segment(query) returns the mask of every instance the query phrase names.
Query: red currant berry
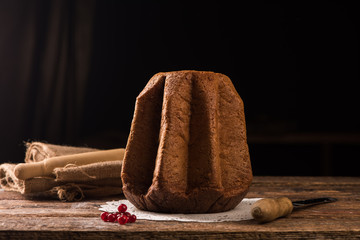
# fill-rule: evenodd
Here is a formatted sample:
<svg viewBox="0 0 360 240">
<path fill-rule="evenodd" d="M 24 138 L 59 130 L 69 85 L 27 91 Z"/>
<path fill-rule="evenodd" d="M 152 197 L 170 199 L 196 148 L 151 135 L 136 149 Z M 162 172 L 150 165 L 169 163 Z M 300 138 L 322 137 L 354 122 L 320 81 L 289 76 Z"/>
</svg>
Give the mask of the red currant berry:
<svg viewBox="0 0 360 240">
<path fill-rule="evenodd" d="M 130 223 L 134 223 L 135 222 L 137 218 L 136 215 L 131 215 L 129 218 L 128 222 Z"/>
<path fill-rule="evenodd" d="M 115 214 L 109 214 L 108 217 L 108 221 L 111 222 L 115 222 L 117 219 L 117 215 Z"/>
<path fill-rule="evenodd" d="M 108 222 L 108 217 L 109 213 L 107 212 L 102 212 L 100 216 L 102 220 L 106 222 L 107 220 Z"/>
<path fill-rule="evenodd" d="M 125 225 L 128 221 L 128 217 L 125 215 L 122 216 L 118 218 L 118 223 L 121 225 Z"/>
<path fill-rule="evenodd" d="M 127 206 L 124 204 L 122 204 L 118 206 L 118 211 L 121 213 L 125 213 L 127 209 Z"/>
<path fill-rule="evenodd" d="M 131 215 L 129 212 L 125 212 L 124 215 L 126 215 L 128 217 L 132 216 Z"/>
</svg>

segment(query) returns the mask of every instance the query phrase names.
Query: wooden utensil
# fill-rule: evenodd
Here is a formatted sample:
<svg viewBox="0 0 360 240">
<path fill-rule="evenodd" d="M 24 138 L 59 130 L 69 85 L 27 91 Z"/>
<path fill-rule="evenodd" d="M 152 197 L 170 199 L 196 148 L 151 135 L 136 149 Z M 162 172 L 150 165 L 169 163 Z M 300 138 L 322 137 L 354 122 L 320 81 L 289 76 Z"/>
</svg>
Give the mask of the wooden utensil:
<svg viewBox="0 0 360 240">
<path fill-rule="evenodd" d="M 301 208 L 313 205 L 334 202 L 338 199 L 328 197 L 311 199 L 300 201 L 296 201 L 292 202 L 289 198 L 285 197 L 281 197 L 279 198 L 265 198 L 258 201 L 254 203 L 252 208 L 251 213 L 254 219 L 261 223 L 269 222 L 281 217 L 285 217 L 291 214 L 294 208 Z"/>
<path fill-rule="evenodd" d="M 24 180 L 35 177 L 43 176 L 47 176 L 51 175 L 54 169 L 60 167 L 64 167 L 69 164 L 74 164 L 78 166 L 98 162 L 111 161 L 115 161 L 117 160 L 122 161 L 124 156 L 125 150 L 124 148 L 118 148 L 120 149 L 115 149 L 98 151 L 67 155 L 49 158 L 40 162 L 26 163 L 19 164 L 15 167 L 14 172 L 15 176 L 19 179 Z"/>
</svg>

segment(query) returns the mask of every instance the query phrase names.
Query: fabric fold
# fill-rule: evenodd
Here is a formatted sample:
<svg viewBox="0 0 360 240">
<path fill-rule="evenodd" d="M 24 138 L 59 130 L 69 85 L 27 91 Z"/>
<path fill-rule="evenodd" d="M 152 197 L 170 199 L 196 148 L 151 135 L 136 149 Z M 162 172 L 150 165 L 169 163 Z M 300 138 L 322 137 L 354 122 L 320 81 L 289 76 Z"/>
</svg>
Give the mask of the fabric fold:
<svg viewBox="0 0 360 240">
<path fill-rule="evenodd" d="M 0 186 L 5 190 L 12 191 L 16 191 L 25 194 L 47 191 L 61 184 L 60 182 L 56 182 L 54 178 L 43 177 L 39 177 L 33 178 L 26 180 L 21 180 L 17 178 L 14 173 L 14 169 L 17 164 L 6 163 L 1 165 L 0 166 Z"/>
<path fill-rule="evenodd" d="M 75 147 L 71 146 L 59 145 L 52 144 L 40 142 L 26 142 L 25 145 L 26 146 L 25 161 L 26 163 L 31 162 L 37 162 L 45 160 L 43 159 L 59 156 L 69 155 L 74 154 L 95 151 L 100 150 L 98 149 L 86 147 Z"/>
<path fill-rule="evenodd" d="M 7 191 L 16 191 L 27 196 L 50 197 L 57 198 L 62 201 L 80 201 L 88 197 L 104 197 L 122 194 L 122 185 L 121 176 L 122 158 L 117 161 L 109 161 L 99 162 L 78 166 L 74 164 L 69 164 L 64 167 L 53 169 L 54 177 L 35 177 L 24 180 L 18 179 L 14 173 L 14 169 L 19 164 L 9 163 L 0 164 L 0 187 Z M 38 142 L 26 143 L 27 151 L 26 149 L 25 163 L 39 162 L 52 157 L 69 155 L 94 151 L 99 149 L 78 147 L 64 146 Z"/>
<path fill-rule="evenodd" d="M 111 178 L 120 178 L 121 172 L 122 161 L 120 160 L 118 161 L 110 161 L 94 163 L 80 166 L 75 166 L 77 165 L 70 164 L 62 168 L 58 168 L 54 169 L 54 173 L 57 181 L 70 182 L 85 182 L 95 180 Z"/>
<path fill-rule="evenodd" d="M 19 191 L 21 185 L 21 181 L 20 181 L 15 177 L 14 173 L 14 169 L 16 165 L 16 164 L 9 163 L 5 163 L 0 165 L 0 185 L 2 189 L 10 191 Z"/>
</svg>

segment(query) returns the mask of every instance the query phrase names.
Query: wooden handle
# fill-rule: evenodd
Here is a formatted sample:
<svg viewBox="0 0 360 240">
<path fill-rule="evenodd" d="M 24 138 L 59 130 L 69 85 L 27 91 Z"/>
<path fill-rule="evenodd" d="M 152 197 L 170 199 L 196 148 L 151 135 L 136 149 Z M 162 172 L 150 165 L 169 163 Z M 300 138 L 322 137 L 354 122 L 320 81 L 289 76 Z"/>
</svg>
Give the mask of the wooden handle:
<svg viewBox="0 0 360 240">
<path fill-rule="evenodd" d="M 284 217 L 289 215 L 292 211 L 293 209 L 293 205 L 290 199 L 285 197 L 280 197 L 282 198 L 268 198 L 262 199 L 254 203 L 252 208 L 251 213 L 254 219 L 261 223 L 268 222 L 272 221 L 280 217 Z"/>
<path fill-rule="evenodd" d="M 64 167 L 68 164 L 74 164 L 78 166 L 97 162 L 112 161 L 118 160 L 121 161 L 123 160 L 125 149 L 119 148 L 120 149 L 115 149 L 74 154 L 49 158 L 41 162 L 27 163 L 18 164 L 15 168 L 14 171 L 15 176 L 19 179 L 24 180 L 35 177 L 42 176 L 46 176 L 51 175 L 54 169 L 60 167 Z"/>
</svg>

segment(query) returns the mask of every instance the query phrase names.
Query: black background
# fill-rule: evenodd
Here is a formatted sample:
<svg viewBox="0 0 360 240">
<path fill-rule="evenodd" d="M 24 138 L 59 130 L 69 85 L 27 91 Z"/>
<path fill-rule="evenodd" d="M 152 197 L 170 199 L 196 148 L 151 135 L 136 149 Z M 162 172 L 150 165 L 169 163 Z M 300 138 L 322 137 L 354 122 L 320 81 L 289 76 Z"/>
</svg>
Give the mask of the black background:
<svg viewBox="0 0 360 240">
<path fill-rule="evenodd" d="M 356 6 L 344 1 L 289 1 L 271 3 L 264 1 L 239 2 L 217 1 L 93 1 L 95 7 L 93 13 L 90 62 L 84 100 L 78 131 L 72 135 L 50 134 L 45 131 L 31 131 L 23 123 L 10 127 L 12 123 L 16 124 L 15 115 L 3 110 L 1 114 L 1 131 L 3 135 L 0 146 L 2 161 L 23 161 L 24 150 L 23 141 L 41 140 L 51 143 L 104 148 L 124 147 L 131 123 L 135 99 L 152 75 L 158 72 L 190 69 L 220 72 L 230 77 L 244 102 L 253 171 L 255 175 L 358 175 L 355 165 L 360 156 L 360 128 L 358 82 L 359 78 L 358 41 L 358 15 Z M 30 9 L 38 11 L 39 22 L 46 22 L 50 14 L 43 1 L 33 1 L 36 6 Z M 16 91 L 10 92 L 3 87 L 0 91 L 2 98 L 0 105 L 10 106 L 18 97 Z M 9 19 L 16 20 L 16 11 L 23 2 L 16 1 L 16 6 L 8 1 L 0 1 L 1 5 L 9 10 Z M 298 137 L 306 135 L 302 141 L 273 141 L 282 136 Z M 2 74 L 0 81 L 18 81 L 10 74 Z M 28 106 L 24 121 L 31 118 L 31 111 Z M 13 43 L 6 47 L 13 50 L 20 47 Z M 0 63 L 7 62 L 7 56 L 1 55 Z M 29 85 L 36 84 L 36 79 L 30 79 Z M 6 39 L 7 35 L 1 34 L 0 39 Z M 60 129 L 64 127 L 60 124 L 53 126 Z M 68 3 L 70 13 L 74 6 Z M 23 11 L 31 11 L 26 8 L 22 7 Z M 8 70 L 3 68 L 2 73 Z"/>
</svg>

